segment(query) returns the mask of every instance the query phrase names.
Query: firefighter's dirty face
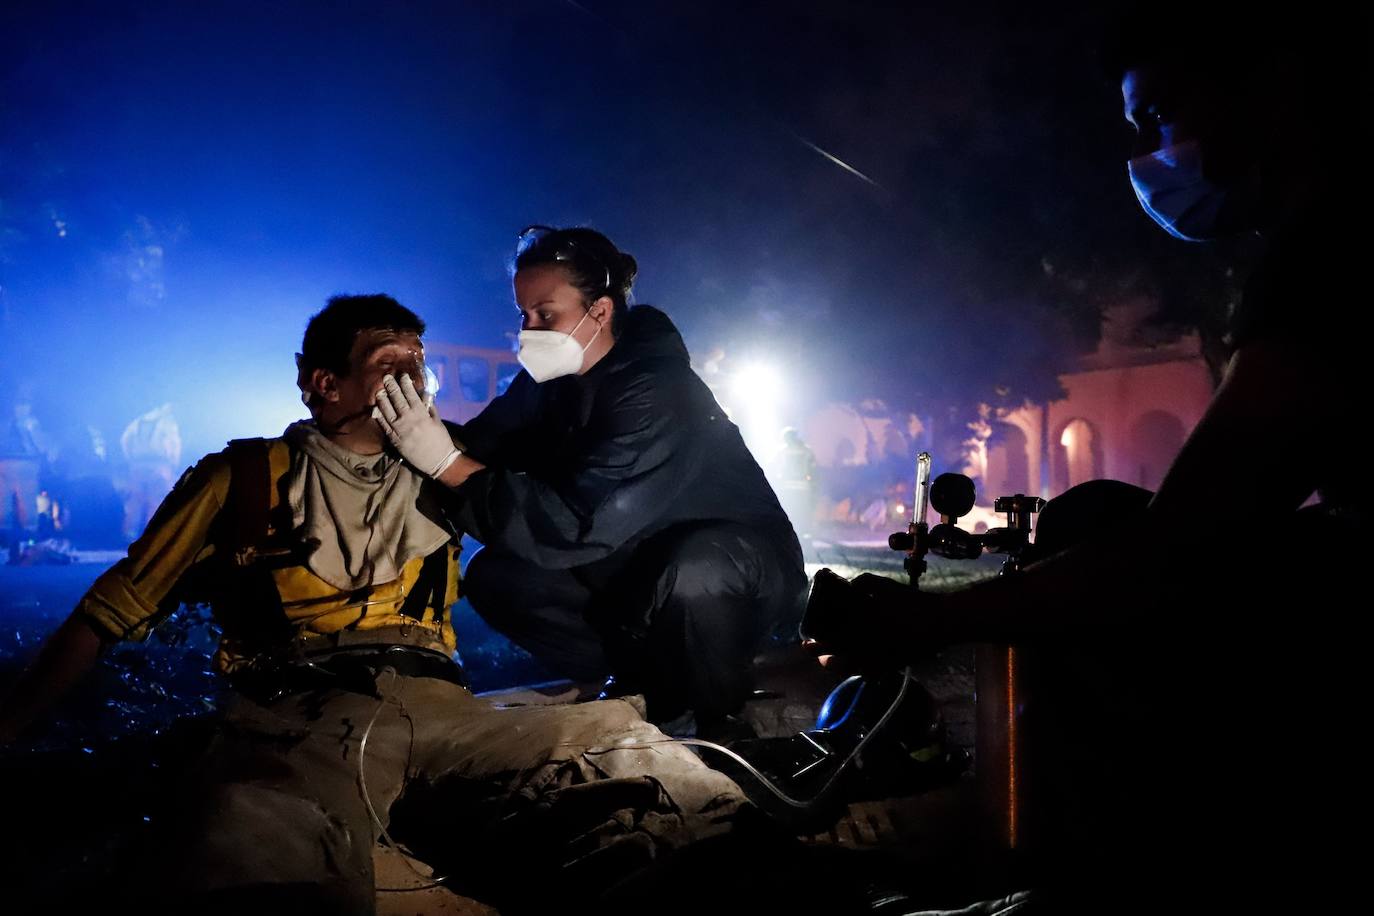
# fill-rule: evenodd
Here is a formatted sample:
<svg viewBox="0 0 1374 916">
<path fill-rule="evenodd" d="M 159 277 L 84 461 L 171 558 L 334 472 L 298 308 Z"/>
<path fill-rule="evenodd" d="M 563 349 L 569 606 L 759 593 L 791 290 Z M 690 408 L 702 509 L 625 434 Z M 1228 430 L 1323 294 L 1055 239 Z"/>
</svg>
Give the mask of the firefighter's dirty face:
<svg viewBox="0 0 1374 916">
<path fill-rule="evenodd" d="M 423 344 L 416 333 L 380 329 L 360 332 L 355 340 L 350 359 L 349 381 L 356 381 L 357 391 L 349 394 L 357 394 L 363 405 L 370 409 L 387 376 L 394 376 L 397 380 L 406 375 L 410 377 L 417 392 L 425 395 L 426 379 Z"/>
<path fill-rule="evenodd" d="M 426 385 L 423 343 L 415 332 L 384 329 L 370 329 L 359 332 L 354 341 L 349 360 L 349 372 L 343 376 L 332 376 L 322 394 L 335 423 L 346 423 L 358 417 L 369 417 L 377 395 L 386 376 L 409 375 L 418 393 L 424 394 Z"/>
</svg>

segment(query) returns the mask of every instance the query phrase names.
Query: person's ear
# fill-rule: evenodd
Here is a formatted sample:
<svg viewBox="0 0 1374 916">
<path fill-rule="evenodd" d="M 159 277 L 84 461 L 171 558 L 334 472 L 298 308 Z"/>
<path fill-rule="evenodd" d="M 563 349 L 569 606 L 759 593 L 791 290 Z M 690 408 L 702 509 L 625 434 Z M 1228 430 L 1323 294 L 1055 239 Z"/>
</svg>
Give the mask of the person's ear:
<svg viewBox="0 0 1374 916">
<path fill-rule="evenodd" d="M 308 393 L 330 402 L 337 402 L 340 397 L 337 375 L 329 369 L 317 368 L 310 372 L 307 385 L 303 388 Z"/>
<path fill-rule="evenodd" d="M 605 325 L 609 322 L 613 313 L 614 305 L 614 301 L 608 296 L 602 296 L 594 301 L 588 311 L 589 316 L 600 324 Z"/>
</svg>

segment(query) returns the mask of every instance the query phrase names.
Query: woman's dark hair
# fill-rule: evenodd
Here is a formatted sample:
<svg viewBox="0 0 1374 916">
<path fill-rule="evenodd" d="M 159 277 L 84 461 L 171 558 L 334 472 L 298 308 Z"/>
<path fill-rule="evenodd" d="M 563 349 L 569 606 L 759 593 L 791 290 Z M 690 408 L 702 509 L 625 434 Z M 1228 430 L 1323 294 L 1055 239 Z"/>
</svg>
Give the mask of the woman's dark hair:
<svg viewBox="0 0 1374 916">
<path fill-rule="evenodd" d="M 422 336 L 426 325 L 417 315 L 387 294 L 341 295 L 330 298 L 324 309 L 311 318 L 305 331 L 299 361 L 300 377 L 305 380 L 316 367 L 326 369 L 341 377 L 347 376 L 350 368 L 349 360 L 355 339 L 361 331 L 378 329 L 411 332 Z"/>
<path fill-rule="evenodd" d="M 521 233 L 513 266 L 513 272 L 536 266 L 555 264 L 566 269 L 571 284 L 581 292 L 588 304 L 603 296 L 609 296 L 613 300 L 612 333 L 616 333 L 628 308 L 628 300 L 637 272 L 637 262 L 630 254 L 619 251 L 606 236 L 592 229 L 579 227 L 561 229 L 545 226 L 531 226 Z"/>
<path fill-rule="evenodd" d="M 1336 13 L 1337 5 L 1328 0 L 1311 0 L 1300 7 L 1271 7 L 1240 0 L 1130 0 L 1112 15 L 1098 50 L 1102 73 L 1117 85 L 1126 71 L 1148 65 L 1162 65 L 1187 78 L 1201 80 L 1228 94 L 1239 117 L 1275 117 L 1276 99 L 1289 98 L 1302 124 L 1287 123 L 1289 134 L 1306 131 L 1304 142 L 1311 148 L 1323 148 L 1335 161 L 1346 162 L 1364 145 L 1352 141 L 1352 126 L 1367 106 L 1368 85 L 1363 44 L 1368 38 L 1369 15 L 1361 10 Z"/>
<path fill-rule="evenodd" d="M 1119 6 L 1108 15 L 1098 50 L 1099 63 L 1104 77 L 1117 87 L 1126 71 L 1148 64 L 1163 64 L 1209 78 L 1242 81 L 1261 62 L 1252 59 L 1255 48 L 1257 22 L 1234 2 L 1195 3 L 1188 0 L 1132 0 Z"/>
<path fill-rule="evenodd" d="M 1281 83 L 1311 105 L 1338 98 L 1342 109 L 1353 103 L 1357 92 L 1365 88 L 1363 43 L 1368 33 L 1369 14 L 1361 12 L 1334 13 L 1337 5 L 1327 0 L 1311 0 L 1300 8 L 1268 7 L 1243 0 L 1129 0 L 1108 16 L 1097 54 L 1103 75 L 1116 86 L 1126 71 L 1150 64 L 1161 64 L 1213 82 L 1223 88 L 1251 93 L 1260 98 Z"/>
</svg>

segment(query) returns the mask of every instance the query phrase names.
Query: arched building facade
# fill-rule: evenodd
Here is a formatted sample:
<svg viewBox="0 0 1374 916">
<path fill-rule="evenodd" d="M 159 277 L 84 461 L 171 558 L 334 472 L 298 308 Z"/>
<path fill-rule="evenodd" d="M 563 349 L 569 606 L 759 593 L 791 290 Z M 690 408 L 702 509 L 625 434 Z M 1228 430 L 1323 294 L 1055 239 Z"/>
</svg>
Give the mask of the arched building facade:
<svg viewBox="0 0 1374 916">
<path fill-rule="evenodd" d="M 1066 397 L 1043 405 L 1027 405 L 1013 410 L 996 412 L 987 418 L 990 429 L 981 453 L 972 455 L 968 472 L 979 479 L 979 505 L 990 505 L 996 497 L 1021 492 L 1051 497 L 1087 479 L 1112 478 L 1154 490 L 1190 432 L 1201 418 L 1212 396 L 1213 387 L 1208 368 L 1198 353 L 1196 338 L 1189 337 L 1165 348 L 1113 349 L 1085 358 L 1080 370 L 1059 376 Z"/>
</svg>

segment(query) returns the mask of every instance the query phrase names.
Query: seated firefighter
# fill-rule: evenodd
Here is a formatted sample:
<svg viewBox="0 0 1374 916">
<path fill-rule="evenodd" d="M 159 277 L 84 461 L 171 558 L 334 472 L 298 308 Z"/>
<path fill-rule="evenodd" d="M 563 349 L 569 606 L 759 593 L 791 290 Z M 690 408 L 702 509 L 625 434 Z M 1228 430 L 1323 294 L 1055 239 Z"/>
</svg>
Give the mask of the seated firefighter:
<svg viewBox="0 0 1374 916">
<path fill-rule="evenodd" d="M 753 657 L 770 628 L 796 619 L 807 583 L 797 536 L 737 429 L 695 372 L 677 328 L 665 313 L 648 305 L 626 306 L 637 269 L 635 260 L 594 229 L 532 227 L 519 237 L 513 283 L 521 320 L 519 360 L 526 369 L 461 432 L 470 452 L 457 460 L 443 481 L 457 487 L 457 520 L 483 546 L 468 565 L 467 597 L 482 618 L 567 678 L 592 682 L 614 675 L 607 692 L 645 694 L 650 718 L 705 737 L 730 738 L 748 733 L 739 713 L 748 695 Z"/>
<path fill-rule="evenodd" d="M 665 739 L 624 700 L 500 710 L 465 689 L 449 615 L 458 593 L 458 541 L 428 478 L 451 461 L 452 441 L 436 463 L 413 467 L 387 449 L 382 428 L 371 414 L 382 381 L 401 373 L 424 392 L 422 320 L 388 296 L 337 296 L 309 322 L 298 361 L 300 390 L 313 419 L 292 424 L 280 438 L 239 440 L 188 470 L 124 558 L 97 580 L 0 708 L 0 745 L 9 741 L 93 665 L 102 649 L 117 640 L 141 640 L 184 601 L 207 601 L 223 631 L 215 663 L 234 688 L 203 762 L 194 769 L 185 822 L 174 831 L 158 884 L 177 912 L 198 912 L 250 903 L 272 912 L 289 903 L 310 912 L 370 913 L 376 905 L 371 850 L 395 800 L 421 795 L 429 818 L 446 821 L 444 860 L 458 863 L 455 882 L 511 908 L 541 908 L 537 896 L 575 887 L 599 889 L 674 847 L 728 830 L 744 798 L 736 785 L 678 745 L 605 749 Z M 520 882 L 502 879 L 518 866 Z"/>
</svg>

